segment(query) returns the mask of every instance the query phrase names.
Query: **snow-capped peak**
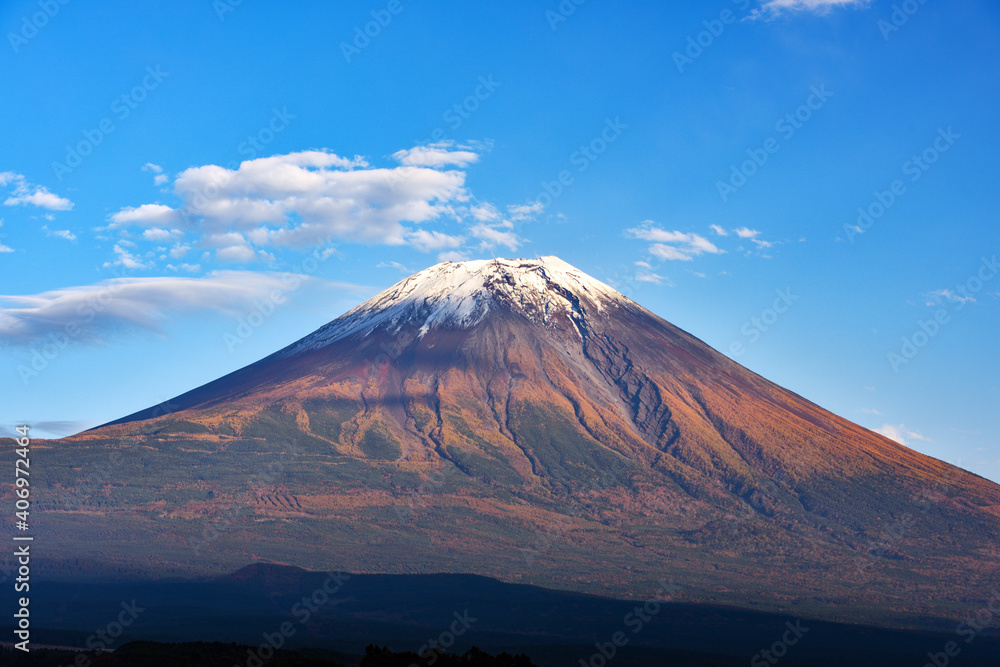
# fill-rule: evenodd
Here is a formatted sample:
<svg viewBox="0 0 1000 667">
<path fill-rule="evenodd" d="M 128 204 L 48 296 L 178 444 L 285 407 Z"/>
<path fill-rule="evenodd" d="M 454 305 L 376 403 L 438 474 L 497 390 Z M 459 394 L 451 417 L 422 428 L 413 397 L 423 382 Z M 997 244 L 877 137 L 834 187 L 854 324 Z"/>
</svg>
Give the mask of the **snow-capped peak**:
<svg viewBox="0 0 1000 667">
<path fill-rule="evenodd" d="M 587 309 L 603 310 L 607 302 L 620 302 L 628 300 L 614 289 L 594 279 L 554 255 L 533 259 L 499 259 L 440 263 L 404 279 L 326 325 L 288 350 L 288 354 L 319 348 L 352 335 L 367 335 L 377 328 L 385 327 L 394 332 L 405 324 L 418 325 L 422 334 L 436 327 L 463 328 L 477 325 L 498 301 L 523 316 L 545 323 L 555 312 L 567 312 L 573 317 L 581 317 Z"/>
</svg>

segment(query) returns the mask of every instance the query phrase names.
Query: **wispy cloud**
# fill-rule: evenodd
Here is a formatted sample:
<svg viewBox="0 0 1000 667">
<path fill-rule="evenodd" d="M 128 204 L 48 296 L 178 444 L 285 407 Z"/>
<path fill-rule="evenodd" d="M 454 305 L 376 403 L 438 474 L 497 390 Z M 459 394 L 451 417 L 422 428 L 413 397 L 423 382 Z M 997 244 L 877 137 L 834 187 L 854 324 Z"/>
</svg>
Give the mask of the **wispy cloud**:
<svg viewBox="0 0 1000 667">
<path fill-rule="evenodd" d="M 143 231 L 142 237 L 147 240 L 156 241 L 166 241 L 182 237 L 184 233 L 176 229 L 151 228 Z"/>
<path fill-rule="evenodd" d="M 512 220 L 526 220 L 533 219 L 544 211 L 544 205 L 538 201 L 525 204 L 509 206 L 507 210 Z"/>
<path fill-rule="evenodd" d="M 646 220 L 638 227 L 625 230 L 628 237 L 654 242 L 648 249 L 651 254 L 662 259 L 670 261 L 690 261 L 695 257 L 706 253 L 713 254 L 725 253 L 705 238 L 697 234 L 662 229 L 653 222 Z"/>
<path fill-rule="evenodd" d="M 54 421 L 39 421 L 25 420 L 31 422 L 31 432 L 34 437 L 49 438 L 60 438 L 70 436 L 101 424 L 103 422 L 92 420 Z M 19 435 L 13 427 L 0 426 L 0 437 L 18 437 Z"/>
<path fill-rule="evenodd" d="M 471 235 L 481 241 L 480 246 L 481 250 L 490 250 L 497 246 L 504 246 L 512 251 L 516 251 L 524 241 L 513 230 L 513 225 L 508 222 L 498 226 L 489 226 L 484 224 L 472 226 L 469 231 Z"/>
<path fill-rule="evenodd" d="M 400 271 L 404 273 L 411 273 L 411 271 L 404 265 L 399 262 L 395 261 L 386 262 L 382 261 L 377 264 L 375 268 L 392 268 Z"/>
<path fill-rule="evenodd" d="M 472 150 L 473 146 L 456 146 L 455 142 L 448 141 L 397 151 L 392 157 L 405 166 L 430 167 L 435 168 L 449 166 L 465 167 L 478 161 L 480 157 L 478 153 Z"/>
<path fill-rule="evenodd" d="M 640 271 L 635 277 L 635 281 L 650 283 L 659 285 L 661 284 L 665 284 L 669 286 L 673 286 L 672 281 L 668 278 L 652 272 Z"/>
<path fill-rule="evenodd" d="M 154 174 L 154 185 L 160 185 L 164 184 L 169 181 L 169 177 L 163 173 L 163 169 L 160 166 L 150 162 L 145 164 L 142 169 L 144 171 L 150 172 Z"/>
<path fill-rule="evenodd" d="M 916 440 L 930 442 L 930 439 L 924 436 L 918 432 L 907 428 L 902 424 L 895 425 L 889 424 L 885 424 L 879 428 L 873 429 L 873 431 L 882 435 L 901 444 L 905 445 L 911 440 Z"/>
<path fill-rule="evenodd" d="M 68 326 L 75 325 L 87 332 L 75 334 L 75 339 L 83 341 L 99 340 L 101 333 L 123 329 L 140 329 L 156 331 L 162 323 L 180 314 L 207 311 L 235 315 L 241 314 L 257 300 L 268 298 L 275 290 L 288 291 L 315 278 L 285 273 L 237 271 L 218 271 L 201 278 L 161 277 L 112 279 L 91 285 L 65 288 L 32 295 L 0 295 L 0 340 L 12 344 L 29 344 L 51 333 L 65 333 Z M 337 284 L 339 288 L 355 291 L 363 290 L 357 285 Z"/>
<path fill-rule="evenodd" d="M 51 230 L 44 224 L 41 229 L 49 237 L 53 237 L 62 238 L 71 242 L 75 242 L 77 240 L 77 236 L 72 232 L 68 230 Z"/>
<path fill-rule="evenodd" d="M 976 303 L 976 299 L 971 296 L 958 295 L 947 289 L 941 289 L 929 293 L 925 295 L 926 299 L 925 303 L 929 306 L 939 305 L 946 301 L 957 303 Z"/>
<path fill-rule="evenodd" d="M 450 235 L 439 231 L 420 229 L 407 233 L 407 240 L 410 245 L 423 252 L 429 252 L 457 248 L 461 246 L 465 241 L 464 237 Z"/>
<path fill-rule="evenodd" d="M 764 17 L 772 18 L 786 12 L 792 12 L 825 14 L 836 8 L 866 8 L 871 4 L 871 0 L 767 0 L 762 3 L 760 8 L 753 10 L 749 17 L 753 19 Z"/>
<path fill-rule="evenodd" d="M 8 206 L 23 206 L 30 205 L 53 211 L 65 211 L 73 208 L 73 204 L 70 200 L 51 193 L 48 189 L 43 186 L 32 184 L 22 175 L 14 172 L 0 172 L 0 187 L 8 187 L 12 189 L 11 193 L 3 203 Z"/>
</svg>

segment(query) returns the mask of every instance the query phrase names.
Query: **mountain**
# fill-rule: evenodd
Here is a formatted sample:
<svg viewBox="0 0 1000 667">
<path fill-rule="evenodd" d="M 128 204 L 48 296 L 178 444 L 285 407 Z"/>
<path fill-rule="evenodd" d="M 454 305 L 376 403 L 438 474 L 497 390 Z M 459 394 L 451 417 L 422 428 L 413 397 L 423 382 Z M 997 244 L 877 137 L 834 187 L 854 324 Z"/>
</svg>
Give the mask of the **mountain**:
<svg viewBox="0 0 1000 667">
<path fill-rule="evenodd" d="M 685 600 L 888 625 L 934 625 L 981 608 L 1000 579 L 1000 487 L 851 423 L 748 370 L 609 287 L 555 257 L 441 263 L 407 278 L 290 346 L 252 365 L 168 401 L 75 437 L 46 443 L 38 472 L 49 572 L 79 576 L 111 572 L 130 575 L 218 574 L 257 561 L 358 572 L 407 573 L 456 572 L 630 599 L 647 599 L 668 584 L 680 587 Z"/>
</svg>

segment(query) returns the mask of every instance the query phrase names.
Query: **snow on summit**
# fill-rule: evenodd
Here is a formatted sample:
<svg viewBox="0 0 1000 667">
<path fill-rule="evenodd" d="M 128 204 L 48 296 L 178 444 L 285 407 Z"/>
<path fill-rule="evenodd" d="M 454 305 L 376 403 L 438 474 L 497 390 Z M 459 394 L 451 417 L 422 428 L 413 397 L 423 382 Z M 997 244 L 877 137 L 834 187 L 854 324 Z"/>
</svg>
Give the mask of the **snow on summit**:
<svg viewBox="0 0 1000 667">
<path fill-rule="evenodd" d="M 326 325 L 286 352 L 290 354 L 321 347 L 352 335 L 367 335 L 376 328 L 385 327 L 393 333 L 405 324 L 419 326 L 422 334 L 436 327 L 465 328 L 480 323 L 495 302 L 502 301 L 508 308 L 530 319 L 545 323 L 553 312 L 569 312 L 575 317 L 582 317 L 589 307 L 602 311 L 604 301 L 624 302 L 628 300 L 612 288 L 596 280 L 555 256 L 533 259 L 498 259 L 440 263 L 404 279 Z"/>
</svg>

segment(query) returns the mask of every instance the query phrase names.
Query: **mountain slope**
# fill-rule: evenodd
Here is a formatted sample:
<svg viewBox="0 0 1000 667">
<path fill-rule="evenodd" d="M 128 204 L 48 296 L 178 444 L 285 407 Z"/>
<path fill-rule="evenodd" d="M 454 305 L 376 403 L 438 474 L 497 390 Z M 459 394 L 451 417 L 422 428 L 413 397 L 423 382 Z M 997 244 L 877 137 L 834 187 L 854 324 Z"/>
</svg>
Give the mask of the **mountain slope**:
<svg viewBox="0 0 1000 667">
<path fill-rule="evenodd" d="M 751 372 L 608 287 L 554 257 L 439 264 L 402 281 L 284 350 L 198 389 L 80 436 L 54 443 L 45 481 L 57 495 L 73 488 L 80 464 L 115 452 L 123 460 L 113 478 L 74 507 L 50 507 L 49 522 L 65 559 L 58 566 L 71 571 L 101 560 L 124 569 L 217 572 L 261 558 L 305 567 L 380 572 L 472 572 L 515 581 L 640 598 L 655 592 L 664 578 L 673 577 L 694 600 L 796 610 L 850 620 L 862 615 L 891 624 L 962 614 L 1000 575 L 1000 486 L 925 456 L 838 417 Z M 96 544 L 80 535 L 80 515 L 102 538 Z"/>
</svg>

